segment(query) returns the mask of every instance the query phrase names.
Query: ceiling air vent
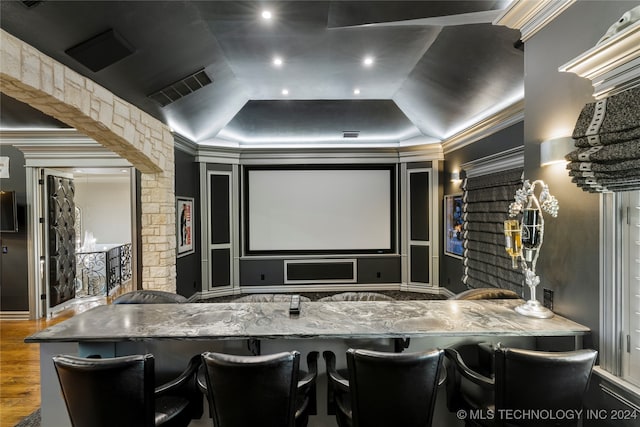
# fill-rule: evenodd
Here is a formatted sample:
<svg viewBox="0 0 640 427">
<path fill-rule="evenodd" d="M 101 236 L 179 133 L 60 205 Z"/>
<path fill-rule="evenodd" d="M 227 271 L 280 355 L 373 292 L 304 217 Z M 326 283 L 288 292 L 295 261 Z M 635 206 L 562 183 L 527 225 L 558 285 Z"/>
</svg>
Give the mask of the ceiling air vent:
<svg viewBox="0 0 640 427">
<path fill-rule="evenodd" d="M 32 8 L 42 3 L 42 0 L 24 0 L 20 2 L 24 5 L 24 6 L 28 8 Z"/>
<path fill-rule="evenodd" d="M 102 69 L 113 64 L 130 55 L 134 52 L 134 48 L 118 33 L 114 29 L 110 29 L 64 51 L 66 53 L 80 63 L 94 72 L 100 71 Z"/>
<path fill-rule="evenodd" d="M 183 97 L 213 82 L 203 69 L 202 69 L 148 96 L 151 99 L 157 102 L 163 107 L 174 102 Z"/>
<path fill-rule="evenodd" d="M 359 136 L 360 131 L 343 131 L 343 138 L 358 138 Z"/>
</svg>

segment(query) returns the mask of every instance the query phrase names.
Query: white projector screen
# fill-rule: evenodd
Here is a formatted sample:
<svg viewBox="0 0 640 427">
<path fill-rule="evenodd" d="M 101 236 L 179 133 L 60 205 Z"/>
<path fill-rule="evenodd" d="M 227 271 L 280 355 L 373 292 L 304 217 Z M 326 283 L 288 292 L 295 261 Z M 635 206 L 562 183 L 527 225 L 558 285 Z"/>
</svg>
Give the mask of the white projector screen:
<svg viewBox="0 0 640 427">
<path fill-rule="evenodd" d="M 341 251 L 388 252 L 392 250 L 392 207 L 393 193 L 392 167 L 365 169 L 249 169 L 245 183 L 248 193 L 245 199 L 248 204 L 246 212 L 248 238 L 248 252 L 266 252 L 283 251 L 304 253 Z"/>
</svg>

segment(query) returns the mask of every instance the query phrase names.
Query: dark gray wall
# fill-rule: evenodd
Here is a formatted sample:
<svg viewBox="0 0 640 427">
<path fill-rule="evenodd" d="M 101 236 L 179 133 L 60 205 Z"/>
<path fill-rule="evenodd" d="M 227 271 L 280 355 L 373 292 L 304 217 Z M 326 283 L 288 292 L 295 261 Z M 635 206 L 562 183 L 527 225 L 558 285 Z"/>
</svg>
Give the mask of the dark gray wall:
<svg viewBox="0 0 640 427">
<path fill-rule="evenodd" d="M 558 72 L 559 67 L 594 46 L 610 25 L 637 3 L 625 1 L 578 1 L 525 43 L 525 121 L 490 137 L 445 155 L 444 194 L 461 191 L 450 182 L 450 171 L 457 169 L 463 163 L 524 144 L 525 148 L 525 180 L 543 179 L 549 186 L 551 193 L 558 198 L 560 206 L 559 217 L 545 220 L 545 239 L 537 269 L 542 281 L 537 293 L 540 300 L 544 288 L 554 292 L 553 303 L 555 312 L 590 327 L 593 332 L 587 346 L 597 348 L 599 331 L 599 196 L 583 192 L 572 184 L 563 164 L 540 167 L 539 144 L 545 140 L 571 134 L 580 111 L 584 104 L 593 101 L 591 82 L 573 74 Z M 454 292 L 461 290 L 460 279 L 463 270 L 460 260 L 443 255 L 441 265 L 441 284 Z"/>
<path fill-rule="evenodd" d="M 194 197 L 194 213 L 193 218 L 194 228 L 195 252 L 176 259 L 176 292 L 187 297 L 202 290 L 201 271 L 201 251 L 200 232 L 201 228 L 200 219 L 200 194 L 199 171 L 199 163 L 196 163 L 194 156 L 181 150 L 175 149 L 175 196 Z"/>
<path fill-rule="evenodd" d="M 25 161 L 23 154 L 13 146 L 5 145 L 0 145 L 0 156 L 9 156 L 10 178 L 0 178 L 0 190 L 7 191 L 16 191 L 18 222 L 18 233 L 1 233 L 0 238 L 1 243 L 0 258 L 0 311 L 29 311 L 28 288 L 28 258 L 26 212 L 26 176 L 24 167 Z"/>
<path fill-rule="evenodd" d="M 524 139 L 524 125 L 521 121 L 488 137 L 449 153 L 445 155 L 443 184 L 444 194 L 450 194 L 461 193 L 461 183 L 451 183 L 451 171 L 460 171 L 462 164 L 523 145 Z M 467 290 L 461 280 L 463 272 L 462 260 L 451 256 L 445 255 L 442 251 L 440 266 L 440 284 L 455 293 Z M 440 241 L 444 241 L 443 230 L 440 230 Z M 441 206 L 441 213 L 445 208 Z"/>
<path fill-rule="evenodd" d="M 545 220 L 545 237 L 537 271 L 541 277 L 540 296 L 544 287 L 554 292 L 554 312 L 588 326 L 593 331 L 591 347 L 597 348 L 599 332 L 599 196 L 583 192 L 572 183 L 563 165 L 539 167 L 539 144 L 543 141 L 554 137 L 571 135 L 578 116 L 585 103 L 593 101 L 591 82 L 570 73 L 558 72 L 559 67 L 594 46 L 610 25 L 624 13 L 639 3 L 624 1 L 578 1 L 526 43 L 525 48 L 525 179 L 542 179 L 549 185 L 551 193 L 557 197 L 560 205 L 559 217 Z"/>
</svg>

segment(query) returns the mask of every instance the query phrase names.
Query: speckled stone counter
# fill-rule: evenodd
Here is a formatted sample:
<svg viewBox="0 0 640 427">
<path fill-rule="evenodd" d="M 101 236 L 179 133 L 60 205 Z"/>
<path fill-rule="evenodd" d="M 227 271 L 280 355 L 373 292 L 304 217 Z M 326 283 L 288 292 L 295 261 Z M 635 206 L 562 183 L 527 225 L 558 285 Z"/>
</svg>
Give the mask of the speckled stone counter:
<svg viewBox="0 0 640 427">
<path fill-rule="evenodd" d="M 289 316 L 288 303 L 245 303 L 114 305 L 98 307 L 28 337 L 25 342 L 107 342 L 161 340 L 285 339 L 298 338 L 370 338 L 486 335 L 513 336 L 562 336 L 581 335 L 589 332 L 588 328 L 557 315 L 550 319 L 537 319 L 525 317 L 512 310 L 522 300 L 493 300 L 471 301 L 440 300 L 436 301 L 409 301 L 313 302 L 302 303 L 300 315 Z"/>
<path fill-rule="evenodd" d="M 219 303 L 115 305 L 97 307 L 30 336 L 24 341 L 40 344 L 41 412 L 43 426 L 66 427 L 70 425 L 51 358 L 55 354 L 99 355 L 109 357 L 131 354 L 152 353 L 156 359 L 156 374 L 182 370 L 191 356 L 206 351 L 216 351 L 237 354 L 250 354 L 257 349 L 263 354 L 296 349 L 304 355 L 311 351 L 331 350 L 338 355 L 338 365 L 346 366 L 344 353 L 348 347 L 395 351 L 398 337 L 404 345 L 409 344 L 407 351 L 416 351 L 471 341 L 502 342 L 512 346 L 535 348 L 540 337 L 560 337 L 578 348 L 582 336 L 589 333 L 588 328 L 559 316 L 548 319 L 526 318 L 513 310 L 522 300 L 496 300 L 474 301 L 450 300 L 407 301 L 303 302 L 300 315 L 289 316 L 288 303 Z M 335 417 L 326 413 L 324 364 L 320 363 L 318 390 L 318 414 L 310 418 L 309 427 L 336 427 Z M 200 420 L 194 420 L 189 427 L 211 426 L 211 420 L 205 416 Z M 444 407 L 435 416 L 451 417 Z M 453 425 L 449 422 L 438 422 L 433 425 Z M 248 343 L 257 343 L 257 347 L 247 347 Z"/>
</svg>

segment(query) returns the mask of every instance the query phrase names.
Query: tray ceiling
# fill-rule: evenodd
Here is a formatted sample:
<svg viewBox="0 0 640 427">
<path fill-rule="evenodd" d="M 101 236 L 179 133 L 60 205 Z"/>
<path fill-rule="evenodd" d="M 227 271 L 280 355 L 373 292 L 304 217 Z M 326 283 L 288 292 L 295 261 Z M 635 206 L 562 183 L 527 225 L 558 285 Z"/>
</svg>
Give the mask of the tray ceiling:
<svg viewBox="0 0 640 427">
<path fill-rule="evenodd" d="M 1 1 L 0 8 L 1 28 L 96 82 L 165 123 L 181 135 L 199 144 L 250 147 L 298 145 L 309 146 L 407 145 L 440 142 L 523 97 L 523 51 L 514 47 L 520 32 L 491 24 L 509 1 L 286 1 L 264 2 L 226 1 L 42 1 L 29 8 L 19 1 Z M 60 127 L 64 125 L 2 95 L 0 125 L 4 129 L 22 127 Z M 165 107 L 150 96 L 164 90 L 176 96 Z M 211 81 L 197 86 L 187 78 L 203 70 Z M 271 11 L 271 20 L 262 18 L 263 10 Z M 102 60 L 107 56 L 115 58 L 112 62 Z M 370 56 L 372 64 L 363 63 Z"/>
</svg>

